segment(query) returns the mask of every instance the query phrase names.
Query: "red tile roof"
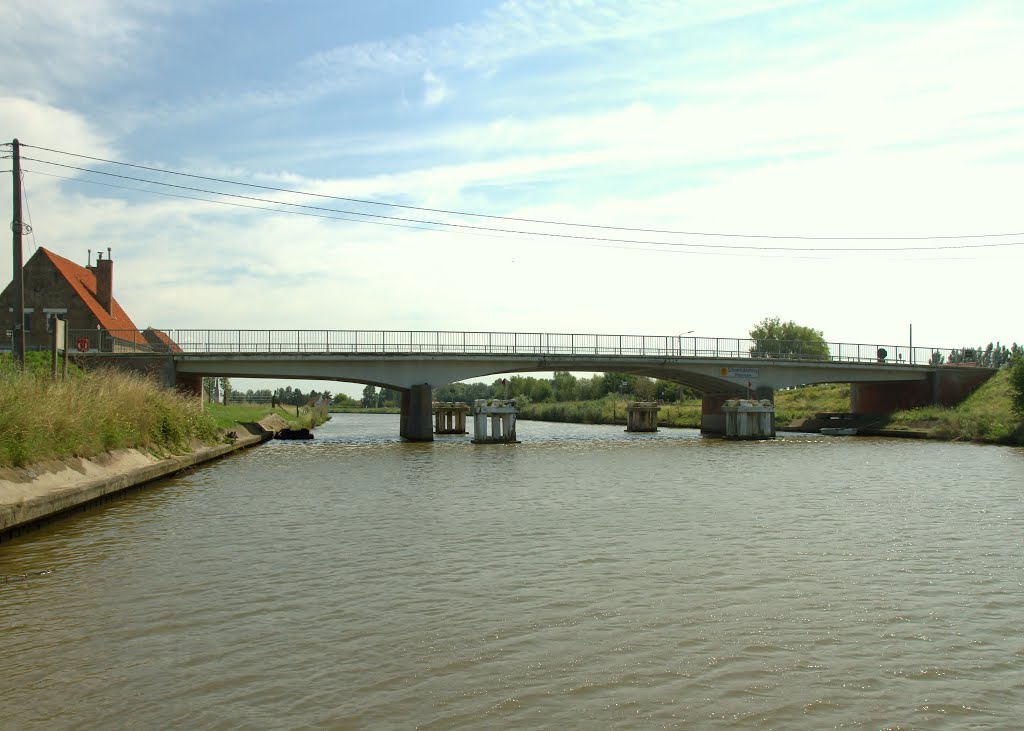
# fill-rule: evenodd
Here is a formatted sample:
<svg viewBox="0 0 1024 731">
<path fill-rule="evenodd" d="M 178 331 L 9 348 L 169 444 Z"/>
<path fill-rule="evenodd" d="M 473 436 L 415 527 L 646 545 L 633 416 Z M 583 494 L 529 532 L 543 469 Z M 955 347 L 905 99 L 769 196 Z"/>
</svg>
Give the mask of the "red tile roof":
<svg viewBox="0 0 1024 731">
<path fill-rule="evenodd" d="M 179 353 L 183 351 L 172 338 L 163 331 L 151 327 L 147 327 L 143 334 L 149 344 L 163 351 Z"/>
<path fill-rule="evenodd" d="M 117 301 L 112 298 L 112 313 L 108 313 L 95 297 L 97 288 L 95 273 L 40 246 L 39 252 L 45 255 L 57 270 L 67 281 L 96 318 L 100 325 L 113 336 L 122 340 L 134 341 L 143 344 L 147 342 L 145 338 Z"/>
</svg>

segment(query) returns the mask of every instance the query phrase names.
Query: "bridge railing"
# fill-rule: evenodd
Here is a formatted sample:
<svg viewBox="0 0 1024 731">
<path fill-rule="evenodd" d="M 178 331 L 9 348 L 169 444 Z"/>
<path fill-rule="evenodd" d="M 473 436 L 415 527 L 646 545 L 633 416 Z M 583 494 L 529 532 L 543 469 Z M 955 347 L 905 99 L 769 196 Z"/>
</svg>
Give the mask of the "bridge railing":
<svg viewBox="0 0 1024 731">
<path fill-rule="evenodd" d="M 722 338 L 675 336 L 492 332 L 359 330 L 176 330 L 119 331 L 89 330 L 70 332 L 71 352 L 114 353 L 265 354 L 430 354 L 571 356 L 758 359 L 922 365 L 948 363 L 972 366 L 978 364 L 970 352 L 939 348 L 857 343 L 830 343 L 791 341 L 758 341 L 747 338 Z"/>
</svg>

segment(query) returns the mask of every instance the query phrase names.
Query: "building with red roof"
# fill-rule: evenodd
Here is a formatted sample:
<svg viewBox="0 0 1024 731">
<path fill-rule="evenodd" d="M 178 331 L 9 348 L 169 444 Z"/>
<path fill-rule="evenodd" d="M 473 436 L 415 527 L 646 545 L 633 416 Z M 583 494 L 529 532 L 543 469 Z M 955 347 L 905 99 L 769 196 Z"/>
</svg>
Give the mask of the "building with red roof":
<svg viewBox="0 0 1024 731">
<path fill-rule="evenodd" d="M 50 348 L 55 319 L 64 319 L 74 341 L 69 344 L 71 349 L 100 351 L 145 350 L 177 350 L 177 346 L 165 333 L 149 328 L 145 332 L 140 331 L 113 295 L 113 262 L 108 248 L 106 259 L 98 252 L 96 262 L 81 266 L 41 246 L 25 264 L 23 270 L 24 292 L 24 311 L 21 316 L 27 349 L 46 349 Z M 4 329 L 10 333 L 18 323 L 14 301 L 13 281 L 0 294 L 0 312 L 7 316 Z"/>
</svg>

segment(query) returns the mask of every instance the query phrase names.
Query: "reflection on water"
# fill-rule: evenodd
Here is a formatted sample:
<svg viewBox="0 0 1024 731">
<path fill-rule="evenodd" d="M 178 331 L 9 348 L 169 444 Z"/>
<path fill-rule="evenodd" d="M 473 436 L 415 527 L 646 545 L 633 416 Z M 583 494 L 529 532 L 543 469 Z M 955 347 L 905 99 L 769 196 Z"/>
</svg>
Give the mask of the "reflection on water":
<svg viewBox="0 0 1024 731">
<path fill-rule="evenodd" d="M 0 683 L 4 729 L 155 728 L 221 729 L 402 727 L 494 728 L 1016 728 L 1024 703 L 1023 453 L 1019 450 L 967 445 L 790 435 L 767 443 L 735 443 L 703 439 L 689 429 L 630 435 L 615 427 L 520 422 L 520 445 L 471 446 L 468 437 L 445 437 L 431 444 L 400 444 L 397 417 L 338 415 L 310 442 L 276 442 L 239 454 L 0 546 L 0 575 L 53 567 L 54 574 L 0 587 L 0 615 L 5 661 Z"/>
</svg>

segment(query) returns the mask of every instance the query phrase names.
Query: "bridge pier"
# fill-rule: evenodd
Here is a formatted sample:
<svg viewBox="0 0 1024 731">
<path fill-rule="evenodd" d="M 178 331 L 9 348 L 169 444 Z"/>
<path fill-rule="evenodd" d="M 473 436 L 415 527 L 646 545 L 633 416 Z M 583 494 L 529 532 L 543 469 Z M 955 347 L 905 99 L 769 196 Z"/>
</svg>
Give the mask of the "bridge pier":
<svg viewBox="0 0 1024 731">
<path fill-rule="evenodd" d="M 658 404 L 653 402 L 633 402 L 627 406 L 627 427 L 625 431 L 630 432 L 658 432 L 657 424 Z"/>
<path fill-rule="evenodd" d="M 408 441 L 426 442 L 433 441 L 432 406 L 432 390 L 430 385 L 425 383 L 420 385 L 413 385 L 408 390 L 402 391 L 400 425 L 400 437 Z"/>
<path fill-rule="evenodd" d="M 474 444 L 510 443 L 518 443 L 515 426 L 518 409 L 515 400 L 496 400 L 489 402 L 485 399 L 477 399 L 471 409 L 474 416 L 474 438 L 470 441 Z M 491 420 L 491 435 L 487 434 L 487 421 Z"/>
<path fill-rule="evenodd" d="M 736 394 L 706 393 L 702 395 L 701 434 L 716 435 L 723 435 L 726 430 L 726 417 L 722 407 L 728 399 L 735 398 Z"/>
<path fill-rule="evenodd" d="M 469 410 L 467 404 L 447 402 L 434 405 L 435 424 L 434 429 L 435 434 L 466 434 L 466 416 Z"/>
<path fill-rule="evenodd" d="M 720 436 L 726 434 L 726 415 L 722 408 L 727 400 L 741 398 L 738 393 L 705 393 L 702 398 L 702 409 L 700 430 L 702 434 Z M 769 400 L 774 406 L 774 389 L 769 386 L 759 386 L 748 391 L 750 397 L 759 400 Z M 770 417 L 770 433 L 775 434 L 775 416 L 773 408 Z"/>
</svg>

